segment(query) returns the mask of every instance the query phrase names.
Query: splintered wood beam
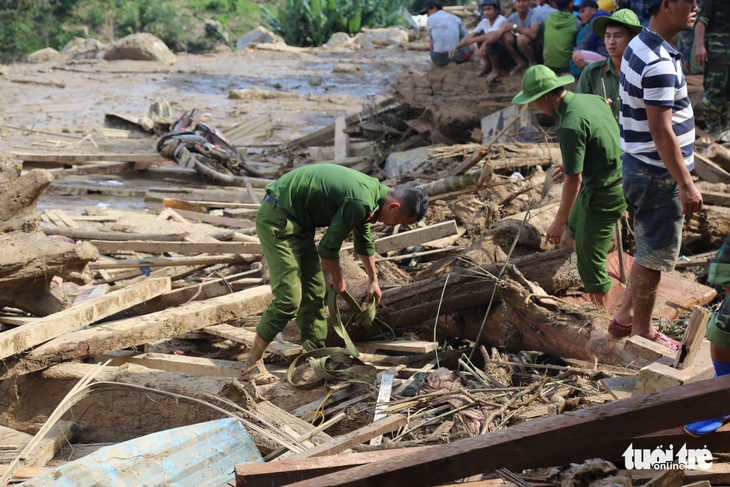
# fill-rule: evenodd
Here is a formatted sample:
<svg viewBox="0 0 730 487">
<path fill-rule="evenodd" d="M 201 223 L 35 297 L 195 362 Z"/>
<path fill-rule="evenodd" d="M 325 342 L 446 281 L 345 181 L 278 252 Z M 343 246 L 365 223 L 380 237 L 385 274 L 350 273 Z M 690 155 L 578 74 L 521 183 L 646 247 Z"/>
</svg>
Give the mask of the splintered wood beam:
<svg viewBox="0 0 730 487">
<path fill-rule="evenodd" d="M 101 355 L 98 359 L 104 361 L 111 359 L 111 365 L 119 366 L 125 363 L 132 363 L 152 369 L 170 372 L 178 372 L 190 375 L 203 376 L 239 378 L 243 364 L 237 361 L 183 356 L 167 354 L 151 353 L 120 352 Z"/>
<path fill-rule="evenodd" d="M 220 254 L 222 255 L 202 256 L 179 258 L 166 258 L 158 257 L 138 259 L 129 259 L 114 261 L 113 262 L 105 261 L 92 262 L 88 264 L 90 270 L 150 267 L 169 267 L 195 265 L 201 265 L 205 266 L 228 263 L 245 263 L 247 259 L 243 256 L 238 254 Z"/>
<path fill-rule="evenodd" d="M 692 309 L 692 313 L 682 341 L 679 352 L 672 366 L 678 369 L 684 369 L 692 365 L 697 354 L 701 347 L 706 334 L 707 324 L 711 316 L 711 311 L 695 305 Z"/>
<path fill-rule="evenodd" d="M 455 235 L 459 232 L 455 220 L 449 220 L 447 221 L 426 227 L 408 231 L 375 240 L 375 249 L 377 253 L 384 254 L 391 251 L 403 249 L 414 245 L 423 244 L 443 238 Z M 349 245 L 342 248 L 342 250 L 351 250 L 355 246 Z"/>
<path fill-rule="evenodd" d="M 65 334 L 47 342 L 24 355 L 21 359 L 0 362 L 0 379 L 33 372 L 66 361 L 92 357 L 113 351 L 158 341 L 245 316 L 261 313 L 273 299 L 270 286 L 259 286 L 255 288 L 204 301 L 190 303 L 143 316 L 120 320 L 74 332 Z"/>
<path fill-rule="evenodd" d="M 176 242 L 154 241 L 119 241 L 93 240 L 89 242 L 98 248 L 100 253 L 114 253 L 122 251 L 130 251 L 154 254 L 169 252 L 185 254 L 197 253 L 218 254 L 258 254 L 262 253 L 262 248 L 260 244 L 249 242 Z"/>
<path fill-rule="evenodd" d="M 504 468 L 515 470 L 581 462 L 588 458 L 603 457 L 607 446 L 626 449 L 637 436 L 728 413 L 730 401 L 730 374 L 654 393 L 605 404 L 512 426 L 508 428 L 438 446 L 424 452 L 418 452 L 291 484 L 290 487 L 323 487 L 344 486 L 399 487 L 405 485 L 433 486 L 457 479 Z"/>
<path fill-rule="evenodd" d="M 354 446 L 368 441 L 373 438 L 393 431 L 407 424 L 408 420 L 405 415 L 396 414 L 382 419 L 344 435 L 334 438 L 329 441 L 320 444 L 303 452 L 286 457 L 291 460 L 310 458 L 337 454 Z M 398 485 L 413 485 L 407 481 Z"/>
<path fill-rule="evenodd" d="M 357 348 L 366 348 L 378 350 L 384 350 L 405 353 L 420 353 L 422 354 L 432 352 L 438 348 L 438 342 L 409 340 L 402 340 L 400 341 L 375 341 L 359 342 L 355 344 Z"/>
<path fill-rule="evenodd" d="M 62 335 L 82 328 L 133 306 L 153 298 L 171 289 L 171 283 L 169 278 L 149 279 L 149 280 L 127 287 L 65 310 L 31 322 L 0 334 L 0 359 L 7 358 L 33 347 L 37 346 Z"/>
</svg>

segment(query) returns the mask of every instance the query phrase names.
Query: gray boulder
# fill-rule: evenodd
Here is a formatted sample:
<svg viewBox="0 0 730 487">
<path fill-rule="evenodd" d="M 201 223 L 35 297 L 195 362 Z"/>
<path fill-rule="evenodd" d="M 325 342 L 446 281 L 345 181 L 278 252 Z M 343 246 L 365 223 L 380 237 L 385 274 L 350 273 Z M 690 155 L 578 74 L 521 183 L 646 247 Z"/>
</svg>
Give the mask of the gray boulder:
<svg viewBox="0 0 730 487">
<path fill-rule="evenodd" d="M 147 33 L 137 33 L 125 37 L 114 42 L 108 49 L 105 54 L 104 59 L 109 60 L 133 60 L 156 61 L 162 62 L 166 64 L 174 64 L 177 60 L 176 56 L 172 53 L 163 41 L 151 34 Z"/>
</svg>

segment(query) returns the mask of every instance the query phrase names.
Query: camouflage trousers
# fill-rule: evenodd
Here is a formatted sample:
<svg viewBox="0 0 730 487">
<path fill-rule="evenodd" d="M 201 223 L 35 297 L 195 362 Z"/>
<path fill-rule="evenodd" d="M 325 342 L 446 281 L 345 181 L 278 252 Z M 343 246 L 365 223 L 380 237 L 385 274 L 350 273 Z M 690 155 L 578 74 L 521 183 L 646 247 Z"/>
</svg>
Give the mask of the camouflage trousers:
<svg viewBox="0 0 730 487">
<path fill-rule="evenodd" d="M 709 61 L 704 65 L 704 86 L 703 109 L 706 125 L 706 131 L 709 133 L 717 133 L 728 129 L 728 117 L 730 105 L 730 64 L 726 63 L 720 63 Z"/>
</svg>

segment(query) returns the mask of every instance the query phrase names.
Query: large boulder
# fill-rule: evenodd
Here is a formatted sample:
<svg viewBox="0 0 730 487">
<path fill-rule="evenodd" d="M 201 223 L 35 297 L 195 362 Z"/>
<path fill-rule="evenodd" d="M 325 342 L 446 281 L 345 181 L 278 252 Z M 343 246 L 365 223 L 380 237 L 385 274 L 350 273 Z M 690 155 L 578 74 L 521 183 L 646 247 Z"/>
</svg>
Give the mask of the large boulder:
<svg viewBox="0 0 730 487">
<path fill-rule="evenodd" d="M 236 49 L 241 50 L 250 44 L 256 43 L 259 44 L 267 44 L 271 43 L 284 44 L 285 42 L 283 38 L 263 27 L 260 26 L 246 34 L 239 39 L 236 44 Z"/>
<path fill-rule="evenodd" d="M 40 63 L 55 60 L 61 56 L 59 52 L 52 48 L 48 47 L 34 52 L 27 56 L 27 62 L 32 63 Z"/>
<path fill-rule="evenodd" d="M 398 28 L 380 28 L 378 29 L 363 29 L 355 38 L 355 43 L 364 48 L 368 48 L 376 46 L 401 46 L 407 44 L 409 41 L 408 34 L 404 29 Z"/>
<path fill-rule="evenodd" d="M 86 59 L 100 59 L 104 57 L 105 51 L 104 45 L 98 40 L 91 38 L 74 37 L 64 46 L 61 52 L 67 55 L 69 60 Z"/>
<path fill-rule="evenodd" d="M 168 64 L 174 64 L 177 60 L 176 56 L 172 53 L 163 41 L 151 34 L 147 33 L 136 33 L 118 40 L 113 43 L 106 52 L 104 59 L 109 60 L 133 60 L 158 61 Z"/>
</svg>

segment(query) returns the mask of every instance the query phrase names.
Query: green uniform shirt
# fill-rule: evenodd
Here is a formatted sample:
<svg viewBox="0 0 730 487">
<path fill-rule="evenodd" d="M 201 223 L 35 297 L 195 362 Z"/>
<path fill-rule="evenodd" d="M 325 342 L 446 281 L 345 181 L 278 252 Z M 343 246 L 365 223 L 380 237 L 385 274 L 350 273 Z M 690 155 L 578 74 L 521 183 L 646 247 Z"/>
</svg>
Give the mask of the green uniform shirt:
<svg viewBox="0 0 730 487">
<path fill-rule="evenodd" d="M 290 217 L 304 229 L 313 231 L 318 227 L 329 227 L 319 244 L 318 253 L 323 259 L 334 260 L 339 259 L 341 244 L 352 230 L 355 252 L 362 255 L 373 255 L 375 246 L 371 235 L 370 226 L 365 220 L 377 217 L 376 213 L 381 209 L 389 190 L 376 179 L 354 170 L 333 164 L 312 164 L 292 171 L 266 187 L 267 194 L 271 195 Z"/>
<path fill-rule="evenodd" d="M 717 63 L 726 64 L 730 63 L 730 1 L 726 0 L 701 0 L 697 16 L 697 21 L 704 23 L 706 27 L 705 44 L 709 57 L 709 61 Z"/>
<path fill-rule="evenodd" d="M 568 68 L 572 56 L 572 52 L 578 28 L 576 24 L 581 22 L 570 12 L 557 11 L 550 14 L 546 21 L 544 29 L 544 44 L 543 52 L 544 64 L 551 68 Z"/>
<path fill-rule="evenodd" d="M 621 155 L 619 129 L 607 104 L 599 96 L 567 92 L 562 100 L 558 109 L 560 120 L 557 131 L 563 160 L 563 170 L 565 174 L 575 174 L 582 173 L 582 187 L 594 190 L 614 185 L 622 176 Z"/>
<path fill-rule="evenodd" d="M 620 106 L 619 95 L 619 77 L 609 57 L 604 60 L 592 63 L 584 68 L 578 81 L 576 88 L 576 93 L 591 94 L 598 95 L 604 97 L 603 87 L 601 81 L 602 79 L 605 86 L 605 96 L 612 100 L 611 108 L 615 119 L 618 123 Z"/>
</svg>

